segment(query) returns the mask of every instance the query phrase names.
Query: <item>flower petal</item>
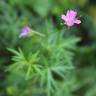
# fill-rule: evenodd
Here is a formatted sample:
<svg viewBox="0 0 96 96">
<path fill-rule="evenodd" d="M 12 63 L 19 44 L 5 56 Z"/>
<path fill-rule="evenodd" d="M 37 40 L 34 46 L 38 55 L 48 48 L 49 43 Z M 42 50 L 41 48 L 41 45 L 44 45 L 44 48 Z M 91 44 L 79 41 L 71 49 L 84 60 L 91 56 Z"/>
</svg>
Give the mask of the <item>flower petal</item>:
<svg viewBox="0 0 96 96">
<path fill-rule="evenodd" d="M 68 10 L 66 16 L 70 18 L 75 18 L 77 14 L 77 12 L 73 10 Z"/>
<path fill-rule="evenodd" d="M 61 19 L 66 21 L 67 19 L 65 15 L 61 15 Z"/>
<path fill-rule="evenodd" d="M 77 19 L 74 21 L 74 23 L 79 24 L 81 23 L 81 20 Z"/>
<path fill-rule="evenodd" d="M 22 29 L 20 35 L 19 33 L 19 38 L 24 37 L 26 37 L 30 31 L 30 30 L 29 26 L 24 26 Z"/>
</svg>

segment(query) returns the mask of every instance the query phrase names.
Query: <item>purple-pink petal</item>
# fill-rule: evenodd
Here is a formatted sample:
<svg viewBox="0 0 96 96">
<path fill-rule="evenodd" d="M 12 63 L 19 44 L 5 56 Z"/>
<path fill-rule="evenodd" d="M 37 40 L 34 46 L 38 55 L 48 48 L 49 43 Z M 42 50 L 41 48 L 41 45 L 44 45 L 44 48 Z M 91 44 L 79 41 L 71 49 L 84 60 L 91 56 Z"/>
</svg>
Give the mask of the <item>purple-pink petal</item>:
<svg viewBox="0 0 96 96">
<path fill-rule="evenodd" d="M 67 19 L 65 15 L 61 15 L 61 19 L 66 21 L 66 19 Z"/>
<path fill-rule="evenodd" d="M 73 26 L 75 24 L 80 24 L 82 22 L 80 20 L 76 18 L 77 14 L 77 12 L 73 10 L 68 10 L 65 16 L 64 14 L 61 15 L 61 19 L 66 22 L 64 23 L 69 27 Z"/>
<path fill-rule="evenodd" d="M 77 12 L 73 10 L 68 10 L 66 16 L 70 18 L 75 18 L 77 14 Z"/>
<path fill-rule="evenodd" d="M 23 37 L 27 36 L 30 31 L 30 30 L 29 26 L 24 26 L 26 27 L 23 27 L 19 36 L 20 38 Z"/>
<path fill-rule="evenodd" d="M 81 20 L 77 19 L 74 21 L 74 23 L 79 24 L 81 23 Z"/>
</svg>

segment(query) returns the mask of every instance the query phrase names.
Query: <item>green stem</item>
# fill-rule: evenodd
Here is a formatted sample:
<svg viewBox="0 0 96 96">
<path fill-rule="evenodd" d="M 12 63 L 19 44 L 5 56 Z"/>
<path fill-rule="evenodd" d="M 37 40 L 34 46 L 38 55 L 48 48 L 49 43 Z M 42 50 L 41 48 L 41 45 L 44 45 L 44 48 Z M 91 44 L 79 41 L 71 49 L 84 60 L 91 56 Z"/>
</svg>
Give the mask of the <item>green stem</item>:
<svg viewBox="0 0 96 96">
<path fill-rule="evenodd" d="M 31 32 L 40 36 L 45 37 L 45 35 L 33 30 L 31 30 Z"/>
</svg>

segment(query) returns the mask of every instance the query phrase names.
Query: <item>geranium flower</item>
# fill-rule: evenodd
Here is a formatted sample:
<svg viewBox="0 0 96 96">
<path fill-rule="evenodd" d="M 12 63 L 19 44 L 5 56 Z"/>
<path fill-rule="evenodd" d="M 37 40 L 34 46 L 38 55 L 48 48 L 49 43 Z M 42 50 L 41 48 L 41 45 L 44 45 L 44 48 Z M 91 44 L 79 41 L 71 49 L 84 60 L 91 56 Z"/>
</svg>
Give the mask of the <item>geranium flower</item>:
<svg viewBox="0 0 96 96">
<path fill-rule="evenodd" d="M 19 34 L 20 39 L 21 37 L 25 37 L 28 36 L 28 35 L 30 31 L 30 27 L 28 26 L 24 26 L 21 31 L 20 36 Z"/>
<path fill-rule="evenodd" d="M 44 37 L 45 35 L 36 31 L 32 30 L 29 26 L 24 26 L 21 31 L 19 35 L 19 38 L 23 37 L 27 37 L 28 35 L 28 37 L 37 35 L 38 36 Z"/>
<path fill-rule="evenodd" d="M 73 10 L 68 10 L 65 16 L 64 13 L 62 16 L 61 14 L 61 19 L 65 21 L 65 24 L 69 27 L 73 26 L 75 24 L 80 24 L 81 23 L 81 19 L 80 21 L 77 17 L 76 19 L 77 13 L 77 12 Z"/>
</svg>

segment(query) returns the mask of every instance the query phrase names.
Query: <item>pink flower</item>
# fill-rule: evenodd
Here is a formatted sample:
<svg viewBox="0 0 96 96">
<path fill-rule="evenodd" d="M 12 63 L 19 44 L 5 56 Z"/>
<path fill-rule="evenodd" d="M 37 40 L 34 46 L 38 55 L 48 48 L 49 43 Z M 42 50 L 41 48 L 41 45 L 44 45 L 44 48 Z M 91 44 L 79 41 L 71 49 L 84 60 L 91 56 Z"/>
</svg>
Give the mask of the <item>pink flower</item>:
<svg viewBox="0 0 96 96">
<path fill-rule="evenodd" d="M 29 26 L 24 26 L 21 31 L 20 36 L 19 34 L 20 39 L 21 37 L 25 37 L 29 35 L 27 34 L 31 31 L 30 30 Z"/>
<path fill-rule="evenodd" d="M 81 19 L 80 21 L 77 17 L 76 19 L 77 13 L 77 12 L 73 10 L 68 10 L 66 15 L 62 14 L 64 15 L 61 15 L 61 19 L 65 21 L 65 24 L 69 27 L 73 26 L 75 24 L 80 24 L 81 23 Z"/>
</svg>

